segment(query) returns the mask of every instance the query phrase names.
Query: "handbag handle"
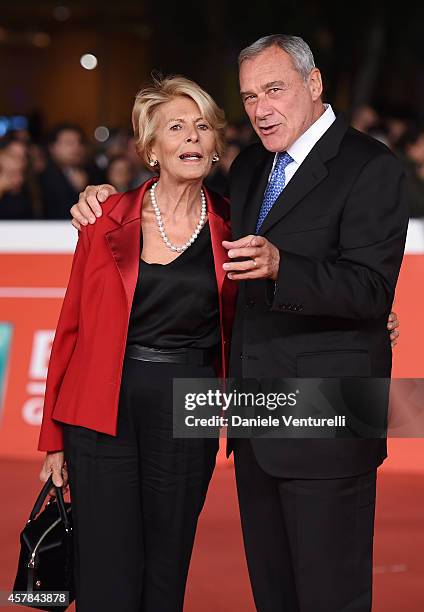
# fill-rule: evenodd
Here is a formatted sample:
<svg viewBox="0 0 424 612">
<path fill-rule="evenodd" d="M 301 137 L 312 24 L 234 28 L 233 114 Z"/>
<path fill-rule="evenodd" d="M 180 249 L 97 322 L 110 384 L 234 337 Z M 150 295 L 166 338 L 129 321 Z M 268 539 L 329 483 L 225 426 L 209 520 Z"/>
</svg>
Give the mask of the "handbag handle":
<svg viewBox="0 0 424 612">
<path fill-rule="evenodd" d="M 64 524 L 65 530 L 68 531 L 70 530 L 70 523 L 68 515 L 66 511 L 65 504 L 63 496 L 62 488 L 55 485 L 52 480 L 52 475 L 50 475 L 48 479 L 43 486 L 36 500 L 27 522 L 32 521 L 37 515 L 40 511 L 43 504 L 47 496 L 50 489 L 54 487 L 56 494 L 56 499 L 59 509 L 59 513 Z"/>
</svg>

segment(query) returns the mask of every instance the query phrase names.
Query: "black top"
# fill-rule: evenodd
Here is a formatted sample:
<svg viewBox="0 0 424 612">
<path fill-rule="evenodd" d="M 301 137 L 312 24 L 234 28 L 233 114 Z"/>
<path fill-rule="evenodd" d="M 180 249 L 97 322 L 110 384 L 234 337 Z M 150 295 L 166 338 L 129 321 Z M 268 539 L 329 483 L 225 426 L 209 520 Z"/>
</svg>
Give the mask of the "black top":
<svg viewBox="0 0 424 612">
<path fill-rule="evenodd" d="M 194 243 L 185 251 L 169 264 L 147 263 L 140 258 L 139 273 L 129 323 L 127 345 L 136 344 L 158 348 L 211 348 L 220 342 L 219 308 L 218 295 L 209 226 L 206 222 Z"/>
</svg>

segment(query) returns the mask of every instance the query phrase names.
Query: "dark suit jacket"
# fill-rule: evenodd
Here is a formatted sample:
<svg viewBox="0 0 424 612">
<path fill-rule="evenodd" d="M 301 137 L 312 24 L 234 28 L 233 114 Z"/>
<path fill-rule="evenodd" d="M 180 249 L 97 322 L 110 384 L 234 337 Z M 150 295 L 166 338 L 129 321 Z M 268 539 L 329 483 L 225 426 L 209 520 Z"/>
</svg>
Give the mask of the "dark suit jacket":
<svg viewBox="0 0 424 612">
<path fill-rule="evenodd" d="M 315 145 L 280 196 L 262 225 L 260 233 L 280 249 L 280 268 L 274 296 L 274 284 L 267 280 L 241 282 L 237 306 L 230 364 L 230 376 L 257 377 L 389 377 L 391 372 L 391 348 L 386 326 L 404 250 L 408 218 L 403 171 L 398 159 L 382 144 L 348 126 L 343 116 L 339 117 Z M 386 440 L 344 439 L 285 440 L 251 439 L 258 463 L 268 472 L 279 477 L 320 478 L 349 476 L 371 470 L 382 462 L 386 455 Z M 232 228 L 234 239 L 255 232 L 255 226 L 274 156 L 256 143 L 240 154 L 233 164 L 230 175 Z"/>
<path fill-rule="evenodd" d="M 45 169 L 40 176 L 40 183 L 42 194 L 44 213 L 44 218 L 49 219 L 69 219 L 70 215 L 70 209 L 78 200 L 79 195 L 60 168 L 50 159 Z"/>
<path fill-rule="evenodd" d="M 40 176 L 40 184 L 43 203 L 43 215 L 45 219 L 70 219 L 70 209 L 78 200 L 79 194 L 69 180 L 61 168 L 51 159 L 49 159 L 46 167 Z M 88 184 L 99 184 L 105 182 L 105 178 L 104 173 L 93 164 L 83 167 L 87 175 Z"/>
</svg>

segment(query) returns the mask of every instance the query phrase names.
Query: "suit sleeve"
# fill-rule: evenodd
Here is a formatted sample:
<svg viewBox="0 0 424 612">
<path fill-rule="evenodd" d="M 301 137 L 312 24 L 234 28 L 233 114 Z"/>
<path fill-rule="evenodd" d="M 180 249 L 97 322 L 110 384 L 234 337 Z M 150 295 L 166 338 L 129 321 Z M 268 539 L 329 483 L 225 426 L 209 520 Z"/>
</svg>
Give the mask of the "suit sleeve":
<svg viewBox="0 0 424 612">
<path fill-rule="evenodd" d="M 57 326 L 49 363 L 43 411 L 43 415 L 38 446 L 38 450 L 45 451 L 58 451 L 63 450 L 62 426 L 60 422 L 54 421 L 52 417 L 53 410 L 57 400 L 63 379 L 74 350 L 76 343 L 79 323 L 80 303 L 84 270 L 88 248 L 88 241 L 87 230 L 79 231 L 79 236 L 73 259 L 70 277 Z"/>
<path fill-rule="evenodd" d="M 395 288 L 403 256 L 408 220 L 408 209 L 404 174 L 401 165 L 392 154 L 384 154 L 374 158 L 365 165 L 354 183 L 346 202 L 340 224 L 338 255 L 333 261 L 322 261 L 280 249 L 280 267 L 270 310 L 289 312 L 302 315 L 331 316 L 358 319 L 376 319 L 389 311 L 394 297 Z"/>
</svg>

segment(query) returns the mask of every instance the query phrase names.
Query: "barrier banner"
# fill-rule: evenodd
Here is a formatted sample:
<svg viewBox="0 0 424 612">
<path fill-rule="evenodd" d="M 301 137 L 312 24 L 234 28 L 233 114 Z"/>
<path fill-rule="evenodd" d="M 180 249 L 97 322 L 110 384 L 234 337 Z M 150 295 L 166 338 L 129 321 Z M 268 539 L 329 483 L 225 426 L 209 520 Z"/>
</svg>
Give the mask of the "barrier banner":
<svg viewBox="0 0 424 612">
<path fill-rule="evenodd" d="M 52 341 L 68 279 L 77 236 L 69 222 L 1 222 L 0 227 L 0 457 L 41 459 L 41 454 L 36 450 L 41 419 L 46 377 Z M 424 309 L 424 294 L 421 289 L 424 272 L 424 224 L 413 223 L 408 236 L 407 249 L 398 284 L 394 309 L 400 318 L 401 334 L 399 344 L 394 349 L 393 376 L 400 378 L 424 378 L 424 327 L 421 322 Z M 422 440 L 391 440 L 389 444 L 403 449 L 397 460 L 406 464 L 402 467 L 424 470 L 424 446 Z M 225 460 L 222 452 L 219 460 Z"/>
</svg>

